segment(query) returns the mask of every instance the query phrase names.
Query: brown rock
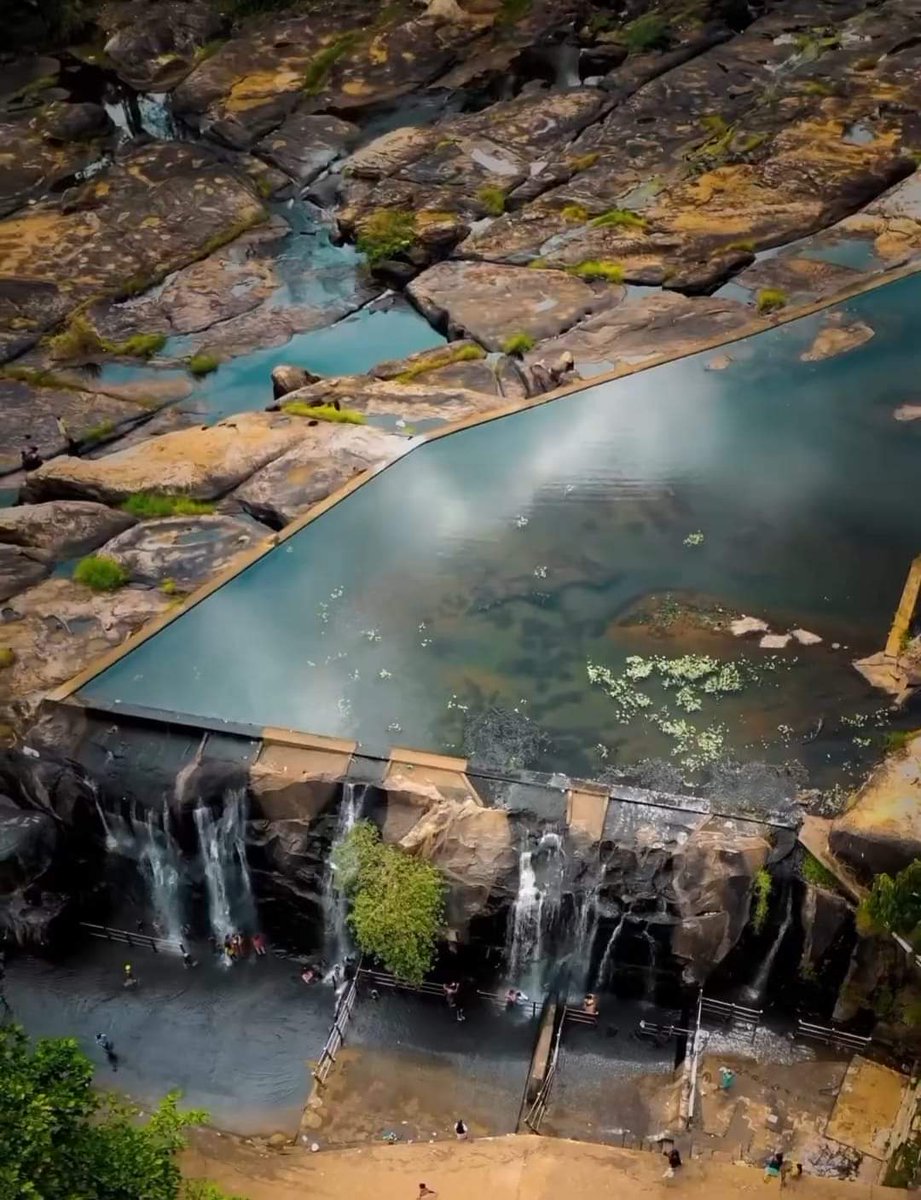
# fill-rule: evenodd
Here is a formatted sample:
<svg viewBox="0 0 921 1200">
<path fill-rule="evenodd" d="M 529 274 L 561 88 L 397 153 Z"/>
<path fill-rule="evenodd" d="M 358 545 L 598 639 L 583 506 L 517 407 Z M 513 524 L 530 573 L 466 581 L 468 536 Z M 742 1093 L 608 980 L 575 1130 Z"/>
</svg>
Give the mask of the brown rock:
<svg viewBox="0 0 921 1200">
<path fill-rule="evenodd" d="M 8 544 L 0 544 L 0 602 L 37 583 L 51 572 L 51 558 L 39 551 Z"/>
<path fill-rule="evenodd" d="M 815 362 L 839 355 L 863 345 L 874 336 L 874 330 L 863 321 L 854 321 L 846 323 L 839 319 L 829 318 L 824 326 L 817 334 L 811 346 L 799 356 L 802 362 Z"/>
<path fill-rule="evenodd" d="M 0 542 L 41 550 L 56 560 L 64 560 L 87 554 L 102 544 L 135 524 L 134 518 L 128 514 L 96 503 L 77 501 L 57 501 L 41 504 L 24 505 L 0 510 Z"/>
<path fill-rule="evenodd" d="M 271 376 L 274 398 L 278 399 L 307 386 L 320 381 L 320 377 L 301 367 L 285 364 L 281 364 L 272 369 Z"/>
<path fill-rule="evenodd" d="M 121 563 L 130 573 L 132 580 L 149 584 L 158 584 L 170 579 L 182 587 L 193 588 L 229 566 L 236 557 L 252 548 L 265 538 L 265 532 L 249 522 L 222 515 L 206 515 L 197 517 L 175 517 L 145 522 L 135 526 L 106 543 L 100 552 Z"/>
<path fill-rule="evenodd" d="M 258 142 L 254 148 L 255 152 L 268 160 L 302 184 L 310 183 L 331 163 L 341 156 L 356 142 L 359 135 L 358 127 L 334 116 L 297 112 L 288 117 L 281 126 Z"/>
</svg>

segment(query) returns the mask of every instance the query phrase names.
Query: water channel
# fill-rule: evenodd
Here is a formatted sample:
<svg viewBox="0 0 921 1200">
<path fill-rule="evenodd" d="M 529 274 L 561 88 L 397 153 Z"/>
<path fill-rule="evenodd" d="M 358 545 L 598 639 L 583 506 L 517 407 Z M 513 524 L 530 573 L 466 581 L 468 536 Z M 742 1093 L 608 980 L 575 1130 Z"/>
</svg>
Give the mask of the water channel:
<svg viewBox="0 0 921 1200">
<path fill-rule="evenodd" d="M 587 773 L 609 760 L 628 762 L 655 754 L 695 762 L 673 730 L 680 720 L 697 734 L 717 725 L 722 749 L 746 759 L 802 757 L 816 773 L 858 762 L 879 747 L 867 733 L 883 704 L 849 666 L 854 656 L 879 646 L 916 546 L 911 496 L 921 428 L 892 418 L 916 387 L 911 313 L 921 294 L 921 281 L 911 277 L 845 303 L 838 318 L 868 322 L 875 336 L 860 348 L 822 361 L 802 361 L 826 316 L 808 317 L 730 346 L 727 365 L 709 351 L 439 439 L 409 454 L 83 688 L 84 699 L 355 738 L 372 750 L 396 744 L 460 753 L 470 719 L 496 706 L 529 717 L 547 735 L 530 766 Z M 706 696 L 701 712 L 675 704 L 675 682 L 656 669 L 638 681 L 648 713 L 621 699 L 626 658 L 682 657 L 691 651 L 738 663 L 745 686 Z M 756 641 L 710 636 L 707 615 L 763 617 L 775 633 L 801 628 L 824 639 L 819 644 L 766 651 Z M 690 597 L 704 615 L 690 630 L 673 617 Z M 599 681 L 589 679 L 589 663 L 610 674 Z M 809 741 L 820 717 L 823 736 Z"/>
</svg>

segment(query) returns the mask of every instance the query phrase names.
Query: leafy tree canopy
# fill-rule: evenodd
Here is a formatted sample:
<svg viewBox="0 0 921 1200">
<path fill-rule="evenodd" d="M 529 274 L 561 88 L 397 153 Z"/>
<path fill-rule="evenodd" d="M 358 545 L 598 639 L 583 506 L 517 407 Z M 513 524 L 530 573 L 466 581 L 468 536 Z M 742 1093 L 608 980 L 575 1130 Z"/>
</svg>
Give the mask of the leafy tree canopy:
<svg viewBox="0 0 921 1200">
<path fill-rule="evenodd" d="M 0 1026 L 0 1197 L 4 1200 L 196 1200 L 214 1200 L 222 1194 L 211 1184 L 190 1183 L 186 1192 L 174 1157 L 185 1144 L 185 1130 L 206 1120 L 204 1111 L 178 1109 L 178 1092 L 166 1096 L 143 1124 L 136 1109 L 113 1095 L 96 1093 L 92 1088 L 93 1066 L 72 1038 L 45 1038 L 31 1044 L 19 1026 Z M 194 1191 L 202 1186 L 212 1191 Z"/>
<path fill-rule="evenodd" d="M 921 924 L 921 860 L 916 860 L 894 877 L 883 873 L 875 878 L 870 893 L 860 905 L 860 918 L 863 925 L 878 930 L 886 930 L 906 936 L 914 935 Z"/>
<path fill-rule="evenodd" d="M 337 884 L 351 900 L 349 922 L 361 951 L 377 958 L 396 976 L 411 983 L 420 983 L 433 965 L 437 939 L 444 921 L 444 880 L 438 868 L 381 841 L 379 832 L 369 821 L 357 823 L 337 849 L 334 860 Z"/>
</svg>

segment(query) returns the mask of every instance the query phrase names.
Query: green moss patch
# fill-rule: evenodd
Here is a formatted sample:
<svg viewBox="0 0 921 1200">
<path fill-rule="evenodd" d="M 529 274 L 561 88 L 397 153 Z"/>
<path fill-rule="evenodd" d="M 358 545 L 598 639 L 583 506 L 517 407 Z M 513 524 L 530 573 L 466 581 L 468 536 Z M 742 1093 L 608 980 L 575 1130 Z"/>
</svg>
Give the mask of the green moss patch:
<svg viewBox="0 0 921 1200">
<path fill-rule="evenodd" d="M 671 40 L 670 23 L 660 14 L 652 10 L 635 19 L 625 26 L 622 32 L 622 40 L 629 53 L 639 53 L 668 48 Z"/>
<path fill-rule="evenodd" d="M 534 338 L 530 335 L 524 332 L 519 332 L 509 335 L 502 343 L 501 350 L 508 355 L 520 355 L 525 353 L 532 349 L 536 343 Z"/>
<path fill-rule="evenodd" d="M 355 410 L 345 409 L 338 409 L 331 405 L 320 405 L 314 406 L 298 401 L 294 401 L 288 404 L 283 404 L 282 411 L 290 415 L 335 423 L 364 424 L 368 421 L 365 415 Z"/>
<path fill-rule="evenodd" d="M 122 587 L 129 581 L 129 574 L 119 562 L 109 556 L 101 555 L 91 555 L 80 560 L 75 567 L 73 577 L 76 582 L 85 586 L 96 592 L 112 592 Z"/>
<path fill-rule="evenodd" d="M 395 377 L 397 382 L 403 384 L 411 383 L 420 375 L 446 367 L 461 362 L 482 360 L 485 356 L 485 352 L 479 345 L 467 344 L 452 349 L 438 350 L 421 358 L 409 366 Z"/>
<path fill-rule="evenodd" d="M 315 95 L 321 92 L 335 63 L 356 46 L 360 39 L 360 34 L 354 30 L 342 35 L 318 52 L 309 63 L 305 72 L 303 88 L 308 95 Z"/>
<path fill-rule="evenodd" d="M 600 228 L 621 228 L 644 229 L 646 225 L 645 219 L 635 212 L 628 209 L 614 208 L 592 219 L 591 225 Z"/>
<path fill-rule="evenodd" d="M 477 199 L 488 215 L 499 216 L 505 212 L 506 200 L 506 191 L 500 187 L 493 185 L 485 185 L 478 190 L 476 194 Z"/>
<path fill-rule="evenodd" d="M 217 370 L 220 365 L 220 359 L 213 355 L 205 352 L 201 352 L 190 357 L 187 361 L 187 367 L 191 374 L 196 377 L 203 377 Z"/>
<path fill-rule="evenodd" d="M 587 260 L 566 269 L 569 273 L 587 281 L 600 280 L 615 284 L 623 283 L 624 276 L 624 268 L 619 263 L 603 260 Z"/>
<path fill-rule="evenodd" d="M 102 354 L 132 357 L 148 358 L 163 348 L 167 340 L 166 335 L 159 333 L 137 333 L 121 341 L 115 341 L 103 337 L 83 313 L 75 313 L 68 322 L 65 328 L 48 339 L 48 348 L 53 358 L 61 360 L 79 360 Z"/>
<path fill-rule="evenodd" d="M 122 510 L 140 520 L 159 519 L 175 516 L 195 516 L 212 514 L 215 510 L 214 502 L 197 500 L 187 496 L 155 493 L 151 492 L 132 493 L 121 505 Z"/>
<path fill-rule="evenodd" d="M 371 268 L 408 251 L 416 241 L 415 215 L 405 210 L 380 208 L 373 211 L 359 222 L 356 244 L 359 251 L 365 255 Z"/>
<path fill-rule="evenodd" d="M 759 313 L 768 314 L 784 307 L 788 299 L 787 295 L 783 290 L 776 288 L 766 288 L 760 290 L 757 295 L 757 306 Z"/>
</svg>

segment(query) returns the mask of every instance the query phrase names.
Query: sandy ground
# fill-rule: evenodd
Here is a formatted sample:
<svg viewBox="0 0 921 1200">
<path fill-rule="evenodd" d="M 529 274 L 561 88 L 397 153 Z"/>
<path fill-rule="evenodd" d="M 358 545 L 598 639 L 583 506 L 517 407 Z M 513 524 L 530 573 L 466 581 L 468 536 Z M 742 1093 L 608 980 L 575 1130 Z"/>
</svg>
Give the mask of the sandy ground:
<svg viewBox="0 0 921 1200">
<path fill-rule="evenodd" d="M 440 1200 L 558 1200 L 570 1197 L 611 1197 L 617 1200 L 639 1200 L 677 1195 L 693 1200 L 736 1200 L 738 1196 L 768 1197 L 779 1192 L 778 1180 L 764 1181 L 761 1170 L 707 1159 L 687 1163 L 675 1180 L 663 1180 L 663 1160 L 654 1153 L 622 1150 L 600 1145 L 516 1135 L 467 1142 L 385 1146 L 314 1153 L 298 1148 L 282 1154 L 260 1151 L 214 1134 L 202 1133 L 184 1157 L 183 1167 L 189 1176 L 211 1178 L 233 1194 L 253 1200 L 402 1200 L 417 1200 L 420 1181 L 436 1192 Z M 864 1183 L 805 1177 L 786 1191 L 792 1200 L 868 1200 L 905 1193 Z"/>
</svg>

